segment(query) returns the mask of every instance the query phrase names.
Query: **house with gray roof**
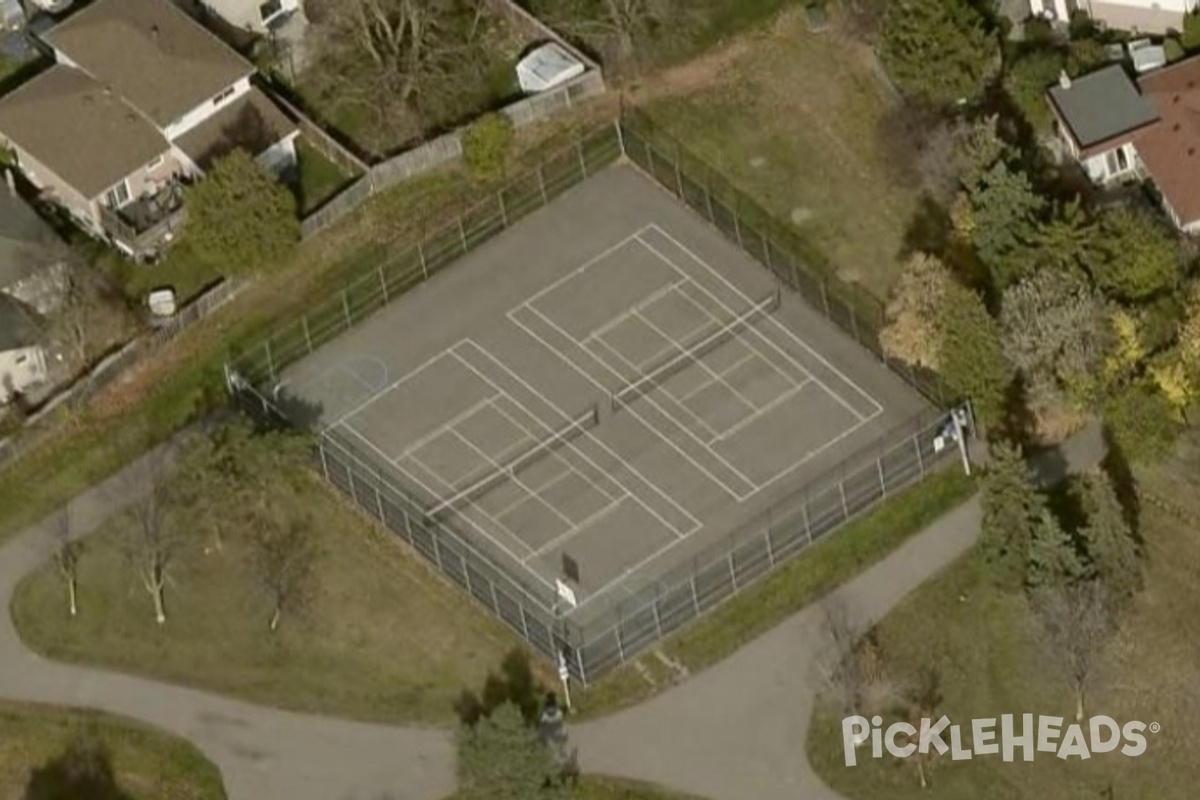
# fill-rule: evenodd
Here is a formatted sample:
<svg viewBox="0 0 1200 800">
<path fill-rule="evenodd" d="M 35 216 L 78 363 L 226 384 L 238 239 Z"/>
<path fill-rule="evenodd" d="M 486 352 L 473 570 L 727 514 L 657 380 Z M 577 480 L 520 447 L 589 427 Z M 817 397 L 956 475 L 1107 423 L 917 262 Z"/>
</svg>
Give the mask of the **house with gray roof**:
<svg viewBox="0 0 1200 800">
<path fill-rule="evenodd" d="M 1093 182 L 1102 185 L 1121 181 L 1150 179 L 1157 189 L 1165 212 L 1180 230 L 1200 233 L 1200 55 L 1131 78 L 1121 65 L 1112 65 L 1076 79 L 1063 78 L 1047 92 L 1060 140 Z"/>
<path fill-rule="evenodd" d="M 294 164 L 297 127 L 251 80 L 256 68 L 168 0 L 96 0 L 41 36 L 54 53 L 56 64 L 0 99 L 0 143 L 11 148 L 24 175 L 50 199 L 62 206 L 84 229 L 136 257 L 151 255 L 172 240 L 183 219 L 180 182 L 199 178 L 223 144 L 249 148 L 264 165 L 280 170 Z"/>
</svg>

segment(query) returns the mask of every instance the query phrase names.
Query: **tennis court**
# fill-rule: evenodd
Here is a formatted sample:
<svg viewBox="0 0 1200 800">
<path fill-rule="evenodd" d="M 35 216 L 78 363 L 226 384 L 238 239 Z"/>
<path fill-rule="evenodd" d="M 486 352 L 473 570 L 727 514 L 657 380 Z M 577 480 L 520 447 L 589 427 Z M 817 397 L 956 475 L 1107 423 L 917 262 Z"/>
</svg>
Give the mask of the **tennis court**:
<svg viewBox="0 0 1200 800">
<path fill-rule="evenodd" d="M 277 390 L 317 407 L 321 424 L 369 450 L 391 479 L 419 497 L 428 517 L 450 528 L 549 603 L 564 581 L 575 597 L 569 613 L 580 622 L 600 613 L 863 447 L 925 405 L 919 396 L 793 294 L 781 293 L 772 276 L 631 166 L 616 166 L 593 177 L 286 371 Z"/>
</svg>

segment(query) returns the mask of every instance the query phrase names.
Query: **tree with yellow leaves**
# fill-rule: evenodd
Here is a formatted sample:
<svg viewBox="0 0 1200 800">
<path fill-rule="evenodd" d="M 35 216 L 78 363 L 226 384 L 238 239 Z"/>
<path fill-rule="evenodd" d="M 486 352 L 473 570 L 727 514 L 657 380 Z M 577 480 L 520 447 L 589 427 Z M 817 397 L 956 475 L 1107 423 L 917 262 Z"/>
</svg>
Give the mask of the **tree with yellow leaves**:
<svg viewBox="0 0 1200 800">
<path fill-rule="evenodd" d="M 1187 370 L 1196 375 L 1200 375 L 1200 283 L 1196 283 L 1189 294 L 1185 317 L 1180 329 L 1178 340 L 1180 359 Z"/>
<path fill-rule="evenodd" d="M 1123 382 L 1131 376 L 1146 356 L 1146 349 L 1142 339 L 1141 325 L 1134 315 L 1122 308 L 1115 308 L 1109 316 L 1113 334 L 1113 344 L 1103 366 L 1103 372 L 1105 383 L 1110 386 Z"/>
<path fill-rule="evenodd" d="M 1150 366 L 1150 375 L 1156 386 L 1170 405 L 1178 421 L 1186 423 L 1186 411 L 1197 398 L 1196 386 L 1190 379 L 1178 353 L 1173 353 L 1165 357 L 1160 363 Z"/>
<path fill-rule="evenodd" d="M 939 367 L 940 339 L 938 328 L 941 308 L 947 287 L 952 281 L 949 269 L 934 256 L 918 253 L 910 259 L 892 292 L 885 310 L 885 324 L 880 333 L 880 344 L 887 355 L 909 364 L 934 369 Z"/>
</svg>

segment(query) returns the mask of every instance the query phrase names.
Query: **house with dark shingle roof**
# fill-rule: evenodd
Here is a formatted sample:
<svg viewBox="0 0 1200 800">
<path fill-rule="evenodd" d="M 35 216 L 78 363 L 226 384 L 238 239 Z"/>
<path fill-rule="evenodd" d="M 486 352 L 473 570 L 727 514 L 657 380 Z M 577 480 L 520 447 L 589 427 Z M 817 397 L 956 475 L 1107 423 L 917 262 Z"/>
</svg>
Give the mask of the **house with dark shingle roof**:
<svg viewBox="0 0 1200 800">
<path fill-rule="evenodd" d="M 213 159 L 234 147 L 248 148 L 265 167 L 279 170 L 295 164 L 296 126 L 251 80 L 256 68 L 168 0 L 97 0 L 41 36 L 54 53 L 56 65 L 0 98 L 0 142 L 11 148 L 23 173 L 45 196 L 62 206 L 91 234 L 111 241 L 127 254 L 140 257 L 155 252 L 172 239 L 182 220 L 179 181 L 200 178 Z"/>
<path fill-rule="evenodd" d="M 1059 137 L 1093 182 L 1100 184 L 1149 178 L 1157 187 L 1164 209 L 1178 228 L 1189 233 L 1200 232 L 1200 57 L 1192 57 L 1133 78 L 1118 64 L 1072 80 L 1065 77 L 1047 92 Z"/>
</svg>

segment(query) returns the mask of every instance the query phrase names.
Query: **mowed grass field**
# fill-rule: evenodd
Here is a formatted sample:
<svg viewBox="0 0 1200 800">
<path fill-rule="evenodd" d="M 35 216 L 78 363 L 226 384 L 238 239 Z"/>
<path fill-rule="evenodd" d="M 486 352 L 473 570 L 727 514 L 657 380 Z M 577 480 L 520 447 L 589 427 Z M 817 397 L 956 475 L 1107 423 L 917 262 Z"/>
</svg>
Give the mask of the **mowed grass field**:
<svg viewBox="0 0 1200 800">
<path fill-rule="evenodd" d="M 812 242 L 839 277 L 862 284 L 872 294 L 883 299 L 897 275 L 904 236 L 918 204 L 914 191 L 898 186 L 878 143 L 877 130 L 893 97 L 873 65 L 871 52 L 830 32 L 808 32 L 801 8 L 783 13 L 769 28 L 739 38 L 720 56 L 675 70 L 676 91 L 662 94 L 647 86 L 641 105 L 659 125 Z"/>
<path fill-rule="evenodd" d="M 1017 800 L 1026 798 L 1180 800 L 1196 797 L 1200 776 L 1200 733 L 1195 724 L 1200 715 L 1200 658 L 1200 594 L 1195 589 L 1200 570 L 1200 543 L 1193 521 L 1200 516 L 1200 433 L 1194 432 L 1170 462 L 1139 476 L 1146 489 L 1184 505 L 1182 519 L 1143 502 L 1141 530 L 1146 544 L 1146 589 L 1121 621 L 1120 630 L 1103 651 L 1087 690 L 1087 715 L 1110 715 L 1120 724 L 1132 720 L 1162 725 L 1159 734 L 1147 734 L 1147 751 L 1134 759 L 1114 753 L 1064 761 L 1049 753 L 1037 753 L 1034 763 L 1006 763 L 993 755 L 955 763 L 947 756 L 934 763 L 931 789 L 920 790 L 915 768 L 891 757 L 861 760 L 855 768 L 844 767 L 839 710 L 828 704 L 815 716 L 810 734 L 809 759 L 828 785 L 852 800 L 900 800 L 922 798 Z M 968 558 L 917 591 L 878 625 L 888 680 L 895 686 L 910 685 L 921 668 L 936 667 L 942 674 L 943 701 L 937 712 L 963 724 L 966 739 L 971 719 L 1027 713 L 1075 718 L 1071 682 L 1057 660 L 1035 644 L 1037 631 L 1022 596 L 1004 595 L 993 589 L 977 564 Z"/>
<path fill-rule="evenodd" d="M 108 755 L 116 784 L 134 800 L 222 800 L 226 797 L 219 771 L 192 745 L 149 727 L 111 715 L 37 705 L 0 702 L 0 798 L 15 800 L 24 796 L 31 773 L 61 755 L 73 741 L 82 737 L 101 746 Z"/>
<path fill-rule="evenodd" d="M 221 550 L 195 542 L 173 569 L 166 592 L 167 624 L 155 624 L 152 601 L 126 557 L 122 541 L 132 519 L 119 516 L 87 541 L 78 567 L 79 616 L 72 620 L 67 612 L 65 587 L 51 564 L 26 578 L 17 588 L 10 610 L 23 640 L 36 651 L 59 660 L 90 663 L 237 696 L 260 704 L 359 719 L 393 722 L 448 723 L 454 719 L 452 704 L 464 686 L 478 687 L 486 675 L 517 642 L 500 624 L 474 607 L 461 591 L 444 582 L 389 534 L 371 524 L 314 476 L 304 476 L 308 488 L 293 499 L 308 516 L 319 551 L 310 602 L 300 614 L 284 615 L 276 633 L 268 632 L 268 610 L 250 573 L 247 543 L 235 535 L 227 536 Z"/>
</svg>

